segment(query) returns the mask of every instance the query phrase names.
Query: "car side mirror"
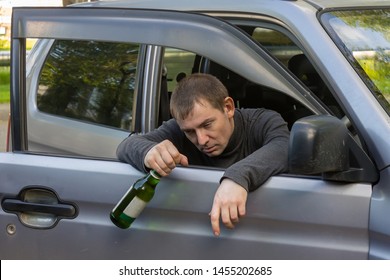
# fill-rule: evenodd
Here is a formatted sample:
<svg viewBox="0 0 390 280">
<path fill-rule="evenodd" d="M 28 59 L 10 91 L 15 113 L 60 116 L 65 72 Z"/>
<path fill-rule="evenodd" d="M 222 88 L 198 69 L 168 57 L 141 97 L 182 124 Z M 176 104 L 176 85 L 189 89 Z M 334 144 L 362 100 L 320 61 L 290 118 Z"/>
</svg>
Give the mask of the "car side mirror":
<svg viewBox="0 0 390 280">
<path fill-rule="evenodd" d="M 295 174 L 313 175 L 316 174 L 322 175 L 322 179 L 329 180 L 347 182 L 376 182 L 380 176 L 374 164 L 369 157 L 350 135 L 347 128 L 343 122 L 335 117 L 327 115 L 316 115 L 302 118 L 295 122 L 291 129 L 289 145 L 289 153 L 288 158 L 289 172 Z M 352 158 L 355 165 L 351 166 Z"/>
<path fill-rule="evenodd" d="M 349 169 L 349 153 L 347 145 L 348 135 L 348 131 L 345 125 L 338 119 L 334 117 L 325 115 L 311 116 L 302 118 L 295 122 L 291 129 L 289 148 L 289 169 L 291 173 L 306 174 L 315 174 L 327 172 L 337 172 L 344 171 Z"/>
</svg>

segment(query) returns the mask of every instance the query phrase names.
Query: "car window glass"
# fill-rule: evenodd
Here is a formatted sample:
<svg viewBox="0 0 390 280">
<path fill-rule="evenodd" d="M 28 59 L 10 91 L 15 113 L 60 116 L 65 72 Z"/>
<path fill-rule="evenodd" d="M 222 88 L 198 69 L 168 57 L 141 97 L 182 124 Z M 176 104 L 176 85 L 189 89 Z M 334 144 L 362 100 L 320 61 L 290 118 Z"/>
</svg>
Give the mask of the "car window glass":
<svg viewBox="0 0 390 280">
<path fill-rule="evenodd" d="M 390 9 L 367 9 L 365 10 L 356 9 L 352 10 L 346 10 L 334 11 L 323 14 L 322 19 L 331 36 L 334 40 L 358 73 L 374 94 L 374 95 L 385 110 L 390 116 L 390 32 Z"/>
<path fill-rule="evenodd" d="M 40 111 L 58 116 L 70 118 L 107 126 L 126 130 L 130 130 L 133 104 L 139 45 L 90 41 L 70 41 L 58 40 L 53 45 L 43 67 L 40 75 L 37 96 L 37 106 Z"/>
<path fill-rule="evenodd" d="M 289 59 L 296 55 L 299 55 L 303 53 L 301 49 L 288 37 L 282 33 L 278 31 L 272 29 L 260 27 L 256 27 L 251 34 L 252 38 L 259 42 L 264 47 L 276 58 L 281 62 L 287 67 Z"/>
</svg>

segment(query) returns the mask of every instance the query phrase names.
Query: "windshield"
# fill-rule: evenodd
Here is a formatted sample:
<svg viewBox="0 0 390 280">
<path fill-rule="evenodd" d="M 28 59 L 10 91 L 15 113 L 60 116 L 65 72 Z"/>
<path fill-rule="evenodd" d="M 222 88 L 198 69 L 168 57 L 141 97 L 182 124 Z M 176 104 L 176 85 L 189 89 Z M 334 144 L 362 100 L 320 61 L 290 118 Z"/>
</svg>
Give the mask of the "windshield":
<svg viewBox="0 0 390 280">
<path fill-rule="evenodd" d="M 344 10 L 328 12 L 323 15 L 324 22 L 330 34 L 340 47 L 346 56 L 381 104 L 390 116 L 390 9 L 377 9 L 375 10 Z"/>
</svg>

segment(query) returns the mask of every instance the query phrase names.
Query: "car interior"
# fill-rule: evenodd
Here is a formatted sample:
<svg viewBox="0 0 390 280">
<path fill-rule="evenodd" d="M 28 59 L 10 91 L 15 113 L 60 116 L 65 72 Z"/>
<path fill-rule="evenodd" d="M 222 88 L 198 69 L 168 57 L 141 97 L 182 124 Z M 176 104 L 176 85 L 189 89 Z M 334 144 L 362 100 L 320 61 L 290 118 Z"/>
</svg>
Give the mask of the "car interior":
<svg viewBox="0 0 390 280">
<path fill-rule="evenodd" d="M 267 87 L 252 82 L 236 73 L 205 57 L 196 55 L 192 69 L 192 73 L 207 73 L 216 76 L 226 87 L 230 95 L 234 100 L 237 108 L 257 108 L 261 107 L 273 110 L 279 112 L 288 124 L 289 129 L 297 119 L 313 114 L 312 112 L 295 99 L 283 93 Z M 291 57 L 288 61 L 288 67 L 291 72 L 314 93 L 319 100 L 327 106 L 338 117 L 342 117 L 343 114 L 336 101 L 320 77 L 315 69 L 304 54 L 298 54 Z M 169 110 L 166 109 L 169 107 L 169 97 L 171 93 L 168 89 L 167 83 L 168 81 L 166 74 L 162 76 L 161 98 L 159 124 L 170 118 Z M 178 82 L 188 74 L 180 71 L 176 76 L 175 80 Z"/>
</svg>

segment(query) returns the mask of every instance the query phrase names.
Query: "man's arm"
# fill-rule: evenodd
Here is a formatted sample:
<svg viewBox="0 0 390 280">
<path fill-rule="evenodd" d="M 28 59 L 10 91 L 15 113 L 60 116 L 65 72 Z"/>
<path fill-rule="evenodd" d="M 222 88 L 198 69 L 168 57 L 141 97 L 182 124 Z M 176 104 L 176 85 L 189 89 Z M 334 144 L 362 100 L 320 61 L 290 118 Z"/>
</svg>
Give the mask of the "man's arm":
<svg viewBox="0 0 390 280">
<path fill-rule="evenodd" d="M 253 191 L 259 187 L 269 178 L 274 175 L 287 171 L 288 167 L 288 154 L 289 132 L 286 123 L 278 113 L 270 111 L 267 115 L 266 119 L 253 124 L 251 131 L 253 137 L 252 148 L 253 152 L 245 158 L 232 165 L 226 170 L 222 179 L 227 178 L 234 181 L 243 187 L 248 191 Z"/>
<path fill-rule="evenodd" d="M 239 222 L 240 217 L 245 216 L 246 210 L 246 204 L 248 193 L 244 188 L 233 181 L 229 179 L 224 179 L 221 183 L 214 197 L 213 206 L 210 213 L 210 217 L 212 229 L 215 236 L 220 236 L 220 229 L 219 220 L 221 219 L 223 223 L 227 228 L 232 229 L 234 228 L 235 224 Z"/>
<path fill-rule="evenodd" d="M 117 153 L 117 157 L 120 161 L 128 163 L 139 170 L 147 173 L 147 169 L 144 163 L 144 159 L 146 154 L 153 146 L 157 144 L 157 143 L 146 138 L 142 135 L 135 134 L 131 134 L 131 135 L 122 141 L 119 145 L 116 152 Z"/>
<path fill-rule="evenodd" d="M 145 172 L 149 169 L 159 168 L 156 162 L 160 162 L 162 158 L 169 161 L 166 154 L 166 150 L 171 151 L 175 154 L 176 145 L 178 145 L 182 136 L 179 128 L 176 122 L 173 119 L 163 123 L 159 128 L 143 135 L 132 134 L 119 144 L 117 151 L 117 156 L 119 160 L 130 164 L 139 170 Z M 177 155 L 173 155 L 174 161 L 178 161 Z M 154 156 L 146 157 L 150 151 Z M 169 140 L 171 145 L 167 144 L 164 140 Z M 167 172 L 160 171 L 162 176 Z M 156 159 L 161 155 L 161 159 Z M 179 163 L 184 164 L 179 159 Z M 159 150 L 159 154 L 155 152 Z"/>
<path fill-rule="evenodd" d="M 224 225 L 228 228 L 232 228 L 246 212 L 246 204 L 248 191 L 254 190 L 261 186 L 270 176 L 283 172 L 287 170 L 289 132 L 287 128 L 286 124 L 279 114 L 271 113 L 270 118 L 265 121 L 263 120 L 254 124 L 251 131 L 254 140 L 252 146 L 255 151 L 245 158 L 229 167 L 222 178 L 221 183 L 215 195 L 212 208 L 210 214 L 212 228 L 215 235 L 219 237 L 220 231 L 219 220 L 221 219 Z"/>
</svg>

